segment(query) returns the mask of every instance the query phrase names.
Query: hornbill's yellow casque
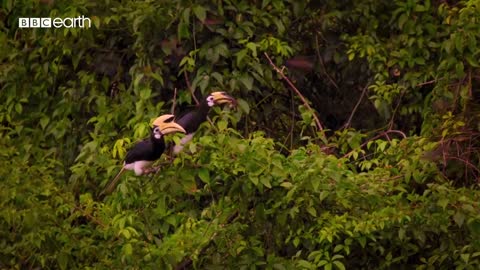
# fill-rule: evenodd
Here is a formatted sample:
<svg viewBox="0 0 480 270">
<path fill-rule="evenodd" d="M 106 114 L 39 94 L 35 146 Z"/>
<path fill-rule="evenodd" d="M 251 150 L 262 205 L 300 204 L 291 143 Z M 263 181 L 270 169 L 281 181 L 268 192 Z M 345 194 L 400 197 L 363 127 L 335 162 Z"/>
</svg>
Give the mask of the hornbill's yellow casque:
<svg viewBox="0 0 480 270">
<path fill-rule="evenodd" d="M 137 143 L 127 154 L 122 168 L 115 178 L 109 182 L 104 190 L 101 194 L 108 194 L 112 192 L 116 185 L 122 173 L 126 170 L 133 170 L 137 176 L 154 171 L 150 167 L 156 159 L 157 160 L 161 156 L 165 149 L 164 135 L 176 132 L 180 132 L 185 133 L 184 128 L 177 123 L 173 121 L 175 115 L 167 114 L 159 117 L 154 120 L 150 137 Z"/>
<path fill-rule="evenodd" d="M 180 144 L 176 145 L 173 150 L 174 154 L 178 154 L 182 150 L 184 145 L 192 139 L 195 132 L 204 121 L 206 121 L 208 113 L 211 107 L 222 104 L 227 104 L 236 105 L 236 100 L 224 92 L 219 91 L 217 92 L 213 92 L 201 101 L 197 108 L 179 117 L 174 121 L 184 128 L 186 132 L 186 136 L 180 140 Z"/>
</svg>

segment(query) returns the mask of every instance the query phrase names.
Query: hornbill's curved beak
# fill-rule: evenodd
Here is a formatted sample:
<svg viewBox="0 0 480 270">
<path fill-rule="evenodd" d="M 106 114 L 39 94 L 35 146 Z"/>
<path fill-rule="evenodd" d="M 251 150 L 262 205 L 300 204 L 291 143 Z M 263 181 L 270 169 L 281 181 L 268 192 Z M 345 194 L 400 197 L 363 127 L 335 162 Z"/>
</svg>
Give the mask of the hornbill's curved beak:
<svg viewBox="0 0 480 270">
<path fill-rule="evenodd" d="M 235 106 L 236 106 L 237 102 L 233 97 L 229 95 L 222 91 L 216 91 L 218 92 L 213 92 L 210 94 L 213 98 L 215 103 L 218 104 L 223 104 L 227 103 L 231 105 L 232 107 Z"/>
<path fill-rule="evenodd" d="M 179 132 L 186 133 L 186 132 L 183 127 L 173 121 L 174 119 L 174 115 L 170 114 L 160 116 L 153 121 L 153 125 L 159 127 L 161 133 L 164 134 L 168 134 L 176 132 Z"/>
</svg>

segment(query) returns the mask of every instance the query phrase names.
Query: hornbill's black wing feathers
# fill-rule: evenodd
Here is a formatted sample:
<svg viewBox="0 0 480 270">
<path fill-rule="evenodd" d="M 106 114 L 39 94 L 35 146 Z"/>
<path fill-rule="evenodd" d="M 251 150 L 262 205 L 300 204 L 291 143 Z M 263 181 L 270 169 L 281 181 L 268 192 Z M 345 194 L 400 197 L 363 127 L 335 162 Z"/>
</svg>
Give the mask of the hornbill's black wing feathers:
<svg viewBox="0 0 480 270">
<path fill-rule="evenodd" d="M 132 149 L 129 150 L 125 158 L 125 163 L 128 164 L 132 163 L 136 161 L 144 160 L 149 161 L 153 161 L 159 158 L 161 154 L 162 154 L 164 149 L 164 145 L 163 144 L 163 149 L 160 149 L 162 151 L 158 151 L 159 149 L 155 149 L 152 144 L 152 142 L 148 139 L 141 141 L 135 145 Z"/>
<path fill-rule="evenodd" d="M 185 114 L 177 120 L 175 121 L 184 128 L 188 135 L 196 131 L 199 127 L 206 119 L 206 113 L 205 115 L 201 114 L 196 110 L 189 112 Z"/>
<path fill-rule="evenodd" d="M 141 155 L 145 150 L 149 151 L 148 150 L 150 144 L 148 139 L 145 139 L 137 143 L 130 149 L 128 151 L 126 155 L 124 160 L 126 164 L 129 164 L 134 162 L 140 160 L 139 158 L 141 158 Z"/>
</svg>

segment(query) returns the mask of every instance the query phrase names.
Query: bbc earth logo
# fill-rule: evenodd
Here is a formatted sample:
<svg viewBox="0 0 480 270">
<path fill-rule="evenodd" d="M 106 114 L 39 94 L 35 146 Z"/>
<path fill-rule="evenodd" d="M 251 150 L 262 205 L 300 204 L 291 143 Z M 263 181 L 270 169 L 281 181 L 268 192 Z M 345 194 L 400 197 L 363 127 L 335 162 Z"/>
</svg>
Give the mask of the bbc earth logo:
<svg viewBox="0 0 480 270">
<path fill-rule="evenodd" d="M 91 28 L 91 19 L 83 15 L 75 18 L 19 18 L 19 27 L 22 28 L 81 28 Z"/>
</svg>

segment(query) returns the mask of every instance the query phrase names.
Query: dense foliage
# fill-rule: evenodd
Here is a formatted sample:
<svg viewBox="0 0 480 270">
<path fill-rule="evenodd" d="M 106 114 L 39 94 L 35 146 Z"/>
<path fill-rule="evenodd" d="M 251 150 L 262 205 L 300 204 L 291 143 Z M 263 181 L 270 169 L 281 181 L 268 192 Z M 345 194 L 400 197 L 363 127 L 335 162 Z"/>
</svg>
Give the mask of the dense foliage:
<svg viewBox="0 0 480 270">
<path fill-rule="evenodd" d="M 3 0 L 0 16 L 0 269 L 235 269 L 373 269 L 377 268 L 472 269 L 480 268 L 480 142 L 480 60 L 480 1 L 459 1 L 375 1 L 294 1 L 269 0 L 259 1 L 123 1 Z M 117 173 L 128 147 L 148 134 L 150 120 L 163 113 L 184 111 L 208 92 L 221 89 L 238 98 L 238 108 L 215 108 L 210 118 L 180 156 L 160 158 L 161 171 L 151 176 L 124 175 L 115 192 L 105 198 L 97 197 L 107 181 Z M 82 15 L 91 18 L 92 28 L 18 28 L 18 17 L 76 17 Z M 267 56 L 280 68 L 281 75 L 269 62 Z M 170 143 L 182 135 L 169 136 Z M 317 115 L 324 129 L 315 124 Z"/>
</svg>

